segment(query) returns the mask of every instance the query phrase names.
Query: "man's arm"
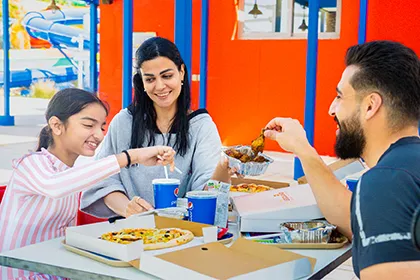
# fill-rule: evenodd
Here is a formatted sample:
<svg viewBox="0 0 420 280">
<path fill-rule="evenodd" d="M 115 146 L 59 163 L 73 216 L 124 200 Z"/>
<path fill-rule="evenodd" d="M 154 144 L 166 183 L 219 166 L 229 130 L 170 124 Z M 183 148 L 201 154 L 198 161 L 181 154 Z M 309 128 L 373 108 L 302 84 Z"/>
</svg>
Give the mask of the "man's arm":
<svg viewBox="0 0 420 280">
<path fill-rule="evenodd" d="M 350 214 L 351 192 L 344 187 L 331 170 L 322 160 L 314 148 L 310 147 L 310 149 L 302 151 L 302 154 L 297 154 L 302 164 L 307 180 L 311 187 L 319 207 L 321 211 L 329 222 L 337 226 L 341 232 L 350 239 L 352 238 L 352 234 L 350 222 Z"/>
<path fill-rule="evenodd" d="M 371 266 L 366 268 L 362 270 L 360 275 L 362 280 L 373 280 L 380 279 L 384 280 L 399 279 L 419 279 L 420 273 L 420 261 L 407 261 L 405 262 L 395 262 L 383 263 Z"/>
<path fill-rule="evenodd" d="M 316 151 L 309 143 L 306 137 L 306 133 L 299 121 L 288 118 L 275 118 L 266 125 L 265 136 L 278 142 L 281 147 L 285 150 L 293 153 L 300 158 L 307 180 L 311 187 L 320 209 L 329 222 L 337 226 L 341 232 L 351 239 L 352 235 L 350 223 L 350 210 L 351 192 L 346 189 L 334 175 L 333 173 L 320 157 Z"/>
</svg>

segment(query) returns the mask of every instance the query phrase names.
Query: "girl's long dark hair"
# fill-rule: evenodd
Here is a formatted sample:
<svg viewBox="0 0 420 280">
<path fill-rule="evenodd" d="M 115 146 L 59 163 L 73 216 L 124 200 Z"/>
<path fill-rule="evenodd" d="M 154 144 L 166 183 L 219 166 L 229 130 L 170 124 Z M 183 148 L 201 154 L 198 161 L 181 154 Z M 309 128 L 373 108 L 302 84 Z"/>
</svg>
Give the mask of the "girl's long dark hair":
<svg viewBox="0 0 420 280">
<path fill-rule="evenodd" d="M 106 105 L 97 97 L 93 94 L 87 91 L 75 88 L 67 88 L 69 89 L 64 89 L 56 93 L 50 101 L 47 108 L 45 115 L 47 123 L 51 117 L 55 116 L 62 122 L 66 124 L 67 120 L 73 115 L 77 114 L 89 105 L 94 103 L 102 105 L 108 115 L 108 109 Z M 42 147 L 46 149 L 54 144 L 51 130 L 48 124 L 40 132 L 38 144 L 37 151 L 41 151 Z"/>
<path fill-rule="evenodd" d="M 191 96 L 189 84 L 188 71 L 182 59 L 179 51 L 174 43 L 164 38 L 158 37 L 154 37 L 145 41 L 136 52 L 136 67 L 138 70 L 133 79 L 135 94 L 133 103 L 127 108 L 133 117 L 132 128 L 131 144 L 130 148 L 138 148 L 146 146 L 153 146 L 155 142 L 154 134 L 159 131 L 156 123 L 157 115 L 152 101 L 144 90 L 143 80 L 139 71 L 142 63 L 160 57 L 165 57 L 171 60 L 177 67 L 180 72 L 182 65 L 184 65 L 184 79 L 180 94 L 177 100 L 177 110 L 171 126 L 168 140 L 168 144 L 172 133 L 176 134 L 176 139 L 173 147 L 181 156 L 185 155 L 189 145 L 188 135 L 189 129 L 189 125 L 188 112 L 190 108 Z"/>
</svg>

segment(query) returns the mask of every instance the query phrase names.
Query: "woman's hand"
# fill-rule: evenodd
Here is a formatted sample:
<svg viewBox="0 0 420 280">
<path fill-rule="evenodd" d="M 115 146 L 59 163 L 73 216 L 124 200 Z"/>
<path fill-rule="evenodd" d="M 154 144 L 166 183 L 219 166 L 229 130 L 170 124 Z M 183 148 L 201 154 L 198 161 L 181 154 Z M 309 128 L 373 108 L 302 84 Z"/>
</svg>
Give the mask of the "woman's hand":
<svg viewBox="0 0 420 280">
<path fill-rule="evenodd" d="M 237 169 L 235 168 L 230 168 L 228 159 L 224 156 L 222 156 L 215 170 L 211 179 L 214 180 L 223 182 L 227 183 L 231 183 L 231 178 L 234 174 L 235 175 L 239 178 L 243 178 L 244 176 L 237 173 Z"/>
<path fill-rule="evenodd" d="M 135 196 L 128 204 L 125 211 L 125 217 L 127 218 L 132 215 L 148 211 L 154 209 L 152 205 L 151 205 L 145 200 L 137 196 Z"/>
</svg>

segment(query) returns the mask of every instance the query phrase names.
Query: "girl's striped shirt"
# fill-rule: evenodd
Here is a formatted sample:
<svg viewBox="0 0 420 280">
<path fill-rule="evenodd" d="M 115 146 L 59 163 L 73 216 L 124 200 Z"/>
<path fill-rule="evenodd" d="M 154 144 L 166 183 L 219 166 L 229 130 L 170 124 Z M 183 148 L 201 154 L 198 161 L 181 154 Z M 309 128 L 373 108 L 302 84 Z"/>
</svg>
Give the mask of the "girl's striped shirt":
<svg viewBox="0 0 420 280">
<path fill-rule="evenodd" d="M 66 227 L 75 225 L 79 193 L 91 187 L 98 182 L 121 171 L 120 167 L 114 155 L 73 168 L 67 166 L 47 150 L 43 149 L 39 152 L 29 154 L 14 162 L 14 170 L 0 206 L 0 253 L 55 238 L 64 236 Z M 22 270 L 0 267 L 0 279 L 60 279 L 58 278 Z"/>
</svg>

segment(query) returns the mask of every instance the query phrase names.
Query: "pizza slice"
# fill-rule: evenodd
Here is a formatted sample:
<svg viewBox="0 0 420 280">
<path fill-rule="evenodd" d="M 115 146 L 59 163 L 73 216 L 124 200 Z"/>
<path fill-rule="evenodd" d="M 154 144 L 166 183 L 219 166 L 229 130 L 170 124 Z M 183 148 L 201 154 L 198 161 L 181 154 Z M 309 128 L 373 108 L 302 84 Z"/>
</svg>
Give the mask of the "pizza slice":
<svg viewBox="0 0 420 280">
<path fill-rule="evenodd" d="M 272 190 L 273 188 L 263 185 L 257 185 L 252 183 L 248 184 L 244 183 L 245 184 L 233 185 L 231 186 L 230 191 L 233 192 L 238 192 L 253 193 L 264 192 L 262 191 Z"/>
</svg>

